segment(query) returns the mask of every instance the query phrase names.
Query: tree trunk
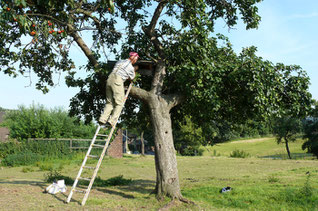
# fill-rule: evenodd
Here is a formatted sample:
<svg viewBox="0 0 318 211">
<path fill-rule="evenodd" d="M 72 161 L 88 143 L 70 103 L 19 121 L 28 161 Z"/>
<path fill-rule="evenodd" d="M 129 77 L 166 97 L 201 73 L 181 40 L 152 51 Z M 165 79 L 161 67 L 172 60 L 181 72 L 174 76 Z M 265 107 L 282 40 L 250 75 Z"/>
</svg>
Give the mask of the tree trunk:
<svg viewBox="0 0 318 211">
<path fill-rule="evenodd" d="M 141 154 L 144 155 L 145 153 L 144 139 L 143 137 L 144 131 L 142 131 L 141 136 Z"/>
<path fill-rule="evenodd" d="M 130 149 L 129 151 L 128 140 L 128 133 L 126 128 L 125 133 L 125 153 L 130 154 L 131 154 Z"/>
<path fill-rule="evenodd" d="M 177 93 L 173 94 L 165 95 L 162 94 L 163 82 L 166 72 L 166 67 L 164 62 L 160 60 L 157 62 L 150 92 L 134 86 L 131 90 L 131 95 L 141 100 L 147 104 L 150 110 L 150 114 L 153 130 L 155 145 L 155 151 L 156 181 L 156 185 L 155 192 L 159 200 L 166 196 L 188 203 L 190 202 L 183 198 L 180 189 L 177 165 L 176 154 L 173 141 L 172 128 L 170 110 L 185 100 L 184 96 Z"/>
<path fill-rule="evenodd" d="M 292 159 L 290 154 L 289 145 L 288 147 L 288 142 L 285 137 L 285 144 L 288 155 L 289 159 Z"/>
<path fill-rule="evenodd" d="M 155 142 L 155 163 L 157 176 L 156 181 L 156 187 L 155 191 L 158 199 L 162 199 L 166 195 L 171 197 L 173 199 L 182 199 L 179 183 L 178 171 L 177 166 L 176 155 L 173 140 L 171 123 L 170 110 L 166 101 L 162 98 L 154 94 L 151 98 L 149 102 L 152 123 Z"/>
</svg>

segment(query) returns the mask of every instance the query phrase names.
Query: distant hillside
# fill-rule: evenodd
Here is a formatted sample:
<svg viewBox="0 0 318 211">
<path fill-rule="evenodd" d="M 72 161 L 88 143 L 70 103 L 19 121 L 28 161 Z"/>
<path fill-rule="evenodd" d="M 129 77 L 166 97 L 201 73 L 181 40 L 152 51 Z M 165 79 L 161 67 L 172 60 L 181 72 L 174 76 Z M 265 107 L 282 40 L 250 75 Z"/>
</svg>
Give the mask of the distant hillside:
<svg viewBox="0 0 318 211">
<path fill-rule="evenodd" d="M 236 150 L 240 150 L 248 153 L 252 157 L 262 158 L 283 159 L 287 159 L 287 153 L 284 144 L 277 144 L 275 137 L 270 137 L 266 138 L 261 138 L 244 140 L 234 141 L 224 143 L 216 144 L 212 146 L 205 147 L 204 155 L 215 156 L 222 156 L 229 157 L 232 152 Z M 302 145 L 305 141 L 302 139 L 297 139 L 296 141 L 289 144 L 290 150 L 292 154 L 292 158 L 297 159 L 310 159 L 314 158 L 311 153 L 306 153 L 306 150 L 302 150 Z"/>
</svg>

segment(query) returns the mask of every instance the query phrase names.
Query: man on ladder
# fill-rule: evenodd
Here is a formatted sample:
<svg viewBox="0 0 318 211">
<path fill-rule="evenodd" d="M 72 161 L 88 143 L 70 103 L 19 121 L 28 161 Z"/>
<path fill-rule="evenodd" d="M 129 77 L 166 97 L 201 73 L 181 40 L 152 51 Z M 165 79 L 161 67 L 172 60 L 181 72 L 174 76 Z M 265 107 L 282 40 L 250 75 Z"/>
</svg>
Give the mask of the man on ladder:
<svg viewBox="0 0 318 211">
<path fill-rule="evenodd" d="M 128 79 L 133 80 L 135 76 L 135 73 L 139 66 L 133 66 L 137 61 L 139 57 L 138 53 L 134 52 L 129 52 L 129 58 L 125 60 L 118 61 L 115 65 L 112 72 L 109 76 L 107 80 L 106 89 L 106 105 L 102 114 L 98 121 L 100 125 L 104 125 L 112 127 L 116 124 L 122 109 L 124 101 L 124 82 Z"/>
<path fill-rule="evenodd" d="M 135 76 L 135 71 L 139 68 L 131 66 L 136 63 L 139 57 L 139 55 L 135 52 L 131 52 L 128 59 L 117 62 L 111 74 L 109 75 L 106 86 L 106 105 L 104 111 L 99 120 L 100 126 L 98 126 L 85 157 L 80 168 L 67 199 L 68 204 L 71 200 L 72 196 L 74 192 L 80 192 L 85 194 L 85 195 L 82 201 L 82 205 L 85 205 L 87 199 L 95 179 L 98 171 L 100 167 L 104 156 L 108 147 L 117 122 L 122 109 L 125 102 L 132 86 L 132 83 L 130 83 L 125 96 L 124 87 L 124 82 L 129 78 L 131 81 Z M 105 124 L 111 125 L 111 129 L 108 135 L 100 134 L 99 133 L 101 126 Z M 89 181 L 89 186 L 85 189 L 77 188 L 78 180 L 84 180 Z M 91 178 L 86 178 L 81 176 L 84 169 L 91 169 L 94 171 Z M 95 167 L 87 165 L 87 158 L 98 158 L 98 162 Z M 91 154 L 93 148 L 104 148 L 99 156 Z M 107 137 L 104 145 L 96 144 L 95 141 L 98 140 L 98 137 Z"/>
</svg>

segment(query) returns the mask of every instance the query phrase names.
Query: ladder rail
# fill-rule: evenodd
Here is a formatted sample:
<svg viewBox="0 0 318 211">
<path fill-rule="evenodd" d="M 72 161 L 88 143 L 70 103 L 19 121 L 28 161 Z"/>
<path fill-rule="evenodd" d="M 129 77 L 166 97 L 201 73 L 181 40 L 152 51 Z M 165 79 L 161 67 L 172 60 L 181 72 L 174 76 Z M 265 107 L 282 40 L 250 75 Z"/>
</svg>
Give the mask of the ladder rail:
<svg viewBox="0 0 318 211">
<path fill-rule="evenodd" d="M 75 180 L 73 184 L 72 188 L 68 197 L 67 202 L 68 203 L 70 202 L 71 198 L 76 187 L 83 170 L 91 151 L 93 147 L 92 146 L 95 142 L 97 135 L 98 134 L 100 129 L 100 125 L 98 125 L 98 127 L 92 140 L 90 144 L 90 146 L 83 161 L 79 171 Z"/>
<path fill-rule="evenodd" d="M 118 117 L 110 132 L 108 136 L 102 152 L 97 164 L 94 170 L 93 176 L 91 177 L 90 182 L 85 192 L 84 198 L 83 199 L 81 205 L 84 206 L 87 200 L 95 179 L 97 175 L 99 169 L 108 147 L 111 139 L 115 130 L 119 117 Z M 74 192 L 75 191 L 76 193 L 76 187 L 83 170 L 89 156 L 101 128 L 100 124 L 98 127 L 92 140 L 89 148 L 83 161 L 79 171 L 73 185 L 68 197 L 67 202 L 68 203 L 69 203 L 71 199 Z M 133 82 L 131 82 L 126 92 L 123 104 L 122 106 L 124 107 L 124 105 L 127 99 L 133 84 Z"/>
<path fill-rule="evenodd" d="M 105 146 L 103 149 L 101 156 L 102 157 L 100 157 L 95 169 L 91 180 L 86 192 L 82 201 L 82 206 L 84 206 L 87 200 L 91 189 L 98 172 L 103 159 L 107 149 L 109 145 L 110 139 L 111 139 L 116 126 L 118 121 L 118 119 L 117 119 L 114 126 L 112 128 L 107 139 Z M 125 97 L 123 104 L 124 105 L 128 97 L 130 91 L 132 87 L 132 82 L 131 82 L 126 92 Z"/>
<path fill-rule="evenodd" d="M 94 181 L 96 177 L 102 162 L 106 152 L 109 145 L 110 140 L 112 135 L 110 135 L 107 140 L 104 148 L 103 149 L 102 153 L 99 159 L 95 169 L 92 177 L 89 184 L 86 192 L 82 202 L 82 206 L 84 206 L 86 202 L 86 201 L 88 198 L 88 196 L 93 185 Z M 113 127 L 112 130 L 110 133 L 111 134 L 113 133 L 114 129 Z"/>
</svg>

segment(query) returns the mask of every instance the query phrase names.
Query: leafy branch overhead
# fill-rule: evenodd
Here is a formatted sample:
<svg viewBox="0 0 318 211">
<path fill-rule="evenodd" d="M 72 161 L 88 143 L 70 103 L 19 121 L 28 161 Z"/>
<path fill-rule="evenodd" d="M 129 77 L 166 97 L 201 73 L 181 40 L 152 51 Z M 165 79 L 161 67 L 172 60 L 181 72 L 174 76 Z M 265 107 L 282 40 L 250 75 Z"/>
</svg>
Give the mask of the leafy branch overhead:
<svg viewBox="0 0 318 211">
<path fill-rule="evenodd" d="M 104 90 L 104 81 L 110 68 L 105 65 L 105 51 L 122 59 L 130 49 L 138 51 L 143 58 L 156 62 L 161 61 L 166 66 L 164 72 L 160 72 L 152 78 L 143 76 L 137 83 L 141 89 L 150 90 L 155 86 L 158 93 L 162 93 L 173 99 L 182 99 L 183 103 L 176 115 L 183 116 L 194 110 L 198 112 L 192 118 L 197 122 L 205 122 L 211 119 L 226 119 L 232 121 L 243 120 L 254 115 L 265 119 L 268 114 L 279 114 L 292 106 L 290 113 L 304 114 L 311 96 L 308 92 L 309 79 L 305 71 L 298 66 L 293 65 L 273 64 L 258 57 L 256 47 L 247 47 L 238 56 L 233 50 L 228 38 L 215 33 L 215 22 L 222 18 L 229 28 L 233 28 L 241 17 L 247 29 L 257 28 L 260 18 L 256 4 L 262 0 L 170 0 L 153 1 L 147 0 L 118 0 L 114 2 L 110 0 L 63 0 L 59 1 L 49 0 L 9 0 L 0 2 L 0 39 L 0 62 L 1 70 L 13 76 L 22 75 L 27 76 L 34 72 L 38 77 L 36 87 L 44 92 L 48 92 L 49 87 L 54 85 L 53 76 L 64 71 L 69 73 L 66 79 L 67 85 L 81 88 L 79 93 L 71 101 L 72 114 L 85 117 L 88 121 L 98 116 L 103 106 Z M 85 68 L 90 73 L 86 79 L 77 79 L 75 75 L 76 65 L 70 56 L 70 46 L 75 42 L 89 60 Z M 92 48 L 88 46 L 82 35 L 85 31 L 89 31 L 93 42 Z M 175 98 L 181 94 L 182 98 Z"/>
<path fill-rule="evenodd" d="M 10 1 L 0 1 L 1 30 L 0 34 L 1 40 L 0 46 L 1 56 L 0 64 L 3 68 L 4 72 L 15 77 L 19 74 L 29 75 L 32 70 L 39 78 L 36 87 L 45 93 L 48 92 L 48 86 L 53 86 L 53 74 L 63 71 L 70 71 L 75 68 L 74 62 L 70 59 L 69 52 L 71 44 L 75 41 L 81 48 L 88 57 L 93 66 L 98 66 L 97 58 L 93 51 L 89 49 L 79 34 L 79 32 L 85 30 L 87 25 L 101 31 L 103 26 L 105 30 L 105 25 L 109 25 L 105 19 L 101 21 L 92 13 L 96 13 L 102 16 L 106 12 L 111 15 L 115 10 L 113 1 L 111 0 L 93 4 L 83 1 L 78 1 L 32 0 L 12 0 Z M 113 33 L 109 38 L 114 44 L 118 37 L 118 33 Z"/>
</svg>

